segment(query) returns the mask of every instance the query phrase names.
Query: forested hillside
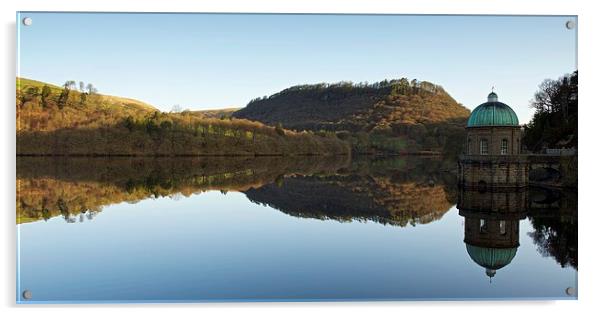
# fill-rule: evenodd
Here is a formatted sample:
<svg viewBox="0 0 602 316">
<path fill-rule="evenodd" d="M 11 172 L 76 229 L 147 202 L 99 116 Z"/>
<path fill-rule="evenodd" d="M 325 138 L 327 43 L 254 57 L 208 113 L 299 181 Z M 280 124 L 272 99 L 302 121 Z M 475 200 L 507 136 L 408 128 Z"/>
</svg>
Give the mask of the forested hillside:
<svg viewBox="0 0 602 316">
<path fill-rule="evenodd" d="M 16 103 L 17 109 L 17 155 L 220 155 L 303 155 L 326 154 L 349 154 L 349 144 L 339 139 L 333 134 L 316 135 L 310 132 L 296 132 L 243 119 L 213 118 L 188 111 L 173 113 L 162 112 L 145 103 L 130 99 L 98 94 L 93 85 L 69 81 L 62 87 L 17 77 Z"/>
<path fill-rule="evenodd" d="M 246 107 L 234 113 L 233 117 L 259 121 L 269 125 L 278 125 L 298 131 L 306 130 L 317 131 L 336 131 L 338 136 L 353 143 L 356 152 L 384 151 L 390 152 L 443 151 L 458 151 L 461 147 L 463 130 L 470 111 L 457 102 L 440 86 L 424 81 L 402 79 L 369 84 L 355 84 L 348 82 L 295 86 L 270 96 L 252 100 Z"/>
</svg>

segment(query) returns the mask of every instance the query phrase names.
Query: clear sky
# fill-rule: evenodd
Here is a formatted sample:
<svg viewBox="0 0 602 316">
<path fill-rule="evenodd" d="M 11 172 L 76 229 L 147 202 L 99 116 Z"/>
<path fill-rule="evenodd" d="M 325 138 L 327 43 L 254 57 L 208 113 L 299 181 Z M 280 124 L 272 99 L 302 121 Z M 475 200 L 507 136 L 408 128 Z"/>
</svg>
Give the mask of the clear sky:
<svg viewBox="0 0 602 316">
<path fill-rule="evenodd" d="M 32 26 L 19 25 L 19 76 L 59 84 L 72 80 L 94 83 L 100 93 L 129 97 L 147 102 L 163 110 L 169 110 L 177 104 L 184 109 L 208 109 L 245 106 L 252 98 L 269 95 L 296 84 L 345 81 L 372 82 L 403 77 L 428 81 L 441 85 L 459 102 L 471 109 L 484 102 L 493 85 L 501 101 L 513 106 L 523 124 L 528 121 L 533 111 L 527 106 L 542 79 L 558 77 L 576 70 L 576 52 L 577 31 L 566 29 L 565 22 L 576 17 L 492 16 L 275 15 L 202 14 L 22 13 L 19 18 L 32 17 Z"/>
</svg>

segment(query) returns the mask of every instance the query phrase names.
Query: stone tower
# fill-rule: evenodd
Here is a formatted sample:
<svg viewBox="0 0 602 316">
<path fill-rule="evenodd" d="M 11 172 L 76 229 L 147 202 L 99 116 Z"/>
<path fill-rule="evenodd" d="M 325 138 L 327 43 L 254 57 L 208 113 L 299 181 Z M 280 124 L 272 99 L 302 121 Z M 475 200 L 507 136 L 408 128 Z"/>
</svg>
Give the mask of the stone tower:
<svg viewBox="0 0 602 316">
<path fill-rule="evenodd" d="M 521 154 L 521 130 L 517 116 L 510 106 L 498 101 L 498 95 L 493 92 L 488 95 L 487 101 L 474 109 L 469 117 L 466 129 L 467 133 L 464 153 L 459 160 L 459 181 L 461 186 L 465 188 L 477 188 L 481 189 L 494 188 L 517 188 L 526 186 L 528 182 L 528 169 L 527 158 Z"/>
</svg>

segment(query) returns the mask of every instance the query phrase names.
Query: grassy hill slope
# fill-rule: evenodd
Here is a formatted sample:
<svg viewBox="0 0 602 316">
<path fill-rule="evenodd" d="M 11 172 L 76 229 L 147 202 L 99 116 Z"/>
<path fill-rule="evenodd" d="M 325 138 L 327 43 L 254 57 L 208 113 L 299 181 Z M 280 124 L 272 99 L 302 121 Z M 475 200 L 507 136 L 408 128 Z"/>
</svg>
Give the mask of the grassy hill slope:
<svg viewBox="0 0 602 316">
<path fill-rule="evenodd" d="M 185 155 L 302 155 L 325 154 L 349 154 L 349 145 L 332 134 L 319 136 L 312 133 L 303 133 L 272 127 L 242 119 L 223 119 L 209 118 L 186 111 L 181 113 L 164 113 L 145 103 L 127 98 L 107 96 L 92 92 L 79 91 L 70 86 L 60 87 L 29 79 L 17 78 L 16 104 L 17 108 L 17 155 L 143 155 L 162 156 Z"/>
</svg>

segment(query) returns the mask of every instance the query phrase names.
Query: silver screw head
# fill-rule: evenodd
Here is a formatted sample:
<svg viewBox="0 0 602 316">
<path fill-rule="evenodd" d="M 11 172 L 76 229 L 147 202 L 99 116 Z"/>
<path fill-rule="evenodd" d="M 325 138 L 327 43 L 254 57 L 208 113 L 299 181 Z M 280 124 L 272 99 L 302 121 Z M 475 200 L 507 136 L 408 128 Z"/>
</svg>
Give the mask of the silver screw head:
<svg viewBox="0 0 602 316">
<path fill-rule="evenodd" d="M 24 290 L 26 291 L 23 291 L 22 296 L 24 299 L 28 300 L 32 298 L 32 292 L 28 290 Z"/>
<path fill-rule="evenodd" d="M 32 18 L 28 17 L 24 17 L 26 18 L 23 18 L 22 23 L 26 26 L 28 26 L 32 25 L 33 21 Z"/>
<path fill-rule="evenodd" d="M 565 23 L 566 28 L 570 30 L 574 28 L 575 26 L 575 22 L 572 20 L 570 20 Z"/>
<path fill-rule="evenodd" d="M 575 288 L 571 287 L 567 287 L 565 291 L 568 296 L 574 296 L 575 294 Z"/>
</svg>

